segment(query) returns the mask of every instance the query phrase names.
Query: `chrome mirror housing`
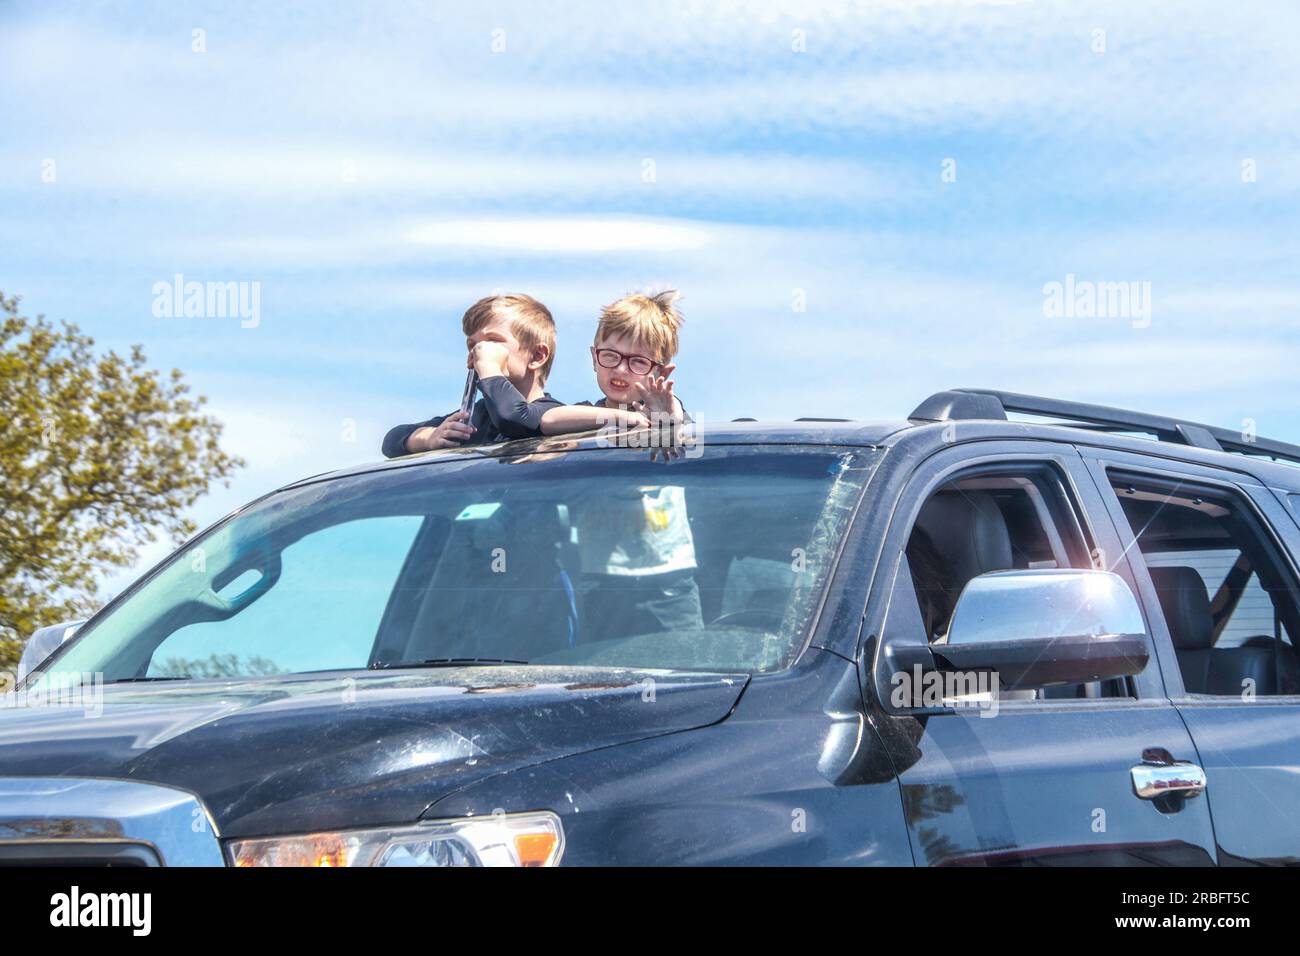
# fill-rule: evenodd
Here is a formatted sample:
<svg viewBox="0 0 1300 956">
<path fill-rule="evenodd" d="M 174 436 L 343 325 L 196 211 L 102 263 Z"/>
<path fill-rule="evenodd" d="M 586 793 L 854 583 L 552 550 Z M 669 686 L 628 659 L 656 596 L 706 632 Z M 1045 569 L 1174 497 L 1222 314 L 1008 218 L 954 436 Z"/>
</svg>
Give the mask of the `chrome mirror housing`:
<svg viewBox="0 0 1300 956">
<path fill-rule="evenodd" d="M 1058 684 L 1086 683 L 1134 675 L 1144 670 L 1149 658 L 1149 640 L 1138 602 L 1124 580 L 1112 572 L 1089 569 L 1034 569 L 992 572 L 975 577 L 964 588 L 955 607 L 948 636 L 928 647 L 938 670 L 962 672 L 990 671 L 996 674 L 1002 690 L 1037 688 Z"/>
<path fill-rule="evenodd" d="M 954 611 L 946 642 L 951 645 L 1071 637 L 1117 635 L 1145 635 L 1145 624 L 1137 602 L 1125 581 L 1113 572 L 1089 569 L 1036 569 L 991 572 L 974 577 L 961 592 Z"/>
<path fill-rule="evenodd" d="M 34 631 L 24 647 L 16 673 L 16 682 L 20 682 L 50 656 L 65 641 L 71 638 L 85 621 L 77 620 L 40 628 Z"/>
</svg>

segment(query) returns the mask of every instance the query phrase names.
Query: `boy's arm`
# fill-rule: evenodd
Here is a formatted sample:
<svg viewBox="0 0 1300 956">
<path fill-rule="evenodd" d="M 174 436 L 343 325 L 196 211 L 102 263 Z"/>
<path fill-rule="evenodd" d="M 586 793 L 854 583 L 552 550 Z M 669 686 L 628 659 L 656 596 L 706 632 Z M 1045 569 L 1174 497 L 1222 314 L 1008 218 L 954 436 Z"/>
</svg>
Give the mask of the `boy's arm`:
<svg viewBox="0 0 1300 956">
<path fill-rule="evenodd" d="M 387 459 L 423 451 L 460 445 L 471 437 L 475 429 L 468 424 L 468 416 L 458 411 L 448 415 L 436 417 L 425 422 L 394 426 L 386 435 L 382 444 L 382 451 Z"/>
<path fill-rule="evenodd" d="M 528 402 L 515 386 L 503 374 L 480 378 L 479 387 L 488 415 L 498 431 L 508 439 L 542 436 L 542 420 L 545 412 L 561 405 L 560 401 L 548 397 Z"/>
<path fill-rule="evenodd" d="M 608 424 L 622 422 L 627 428 L 642 427 L 648 424 L 646 417 L 639 412 L 614 409 L 582 403 L 577 405 L 560 405 L 547 409 L 541 419 L 541 430 L 544 435 L 549 435 L 594 430 L 604 427 Z"/>
<path fill-rule="evenodd" d="M 382 443 L 382 452 L 386 458 L 394 458 L 410 453 L 407 448 L 407 440 L 419 429 L 436 426 L 441 423 L 441 416 L 422 423 L 400 424 L 390 429 L 385 436 Z"/>
</svg>

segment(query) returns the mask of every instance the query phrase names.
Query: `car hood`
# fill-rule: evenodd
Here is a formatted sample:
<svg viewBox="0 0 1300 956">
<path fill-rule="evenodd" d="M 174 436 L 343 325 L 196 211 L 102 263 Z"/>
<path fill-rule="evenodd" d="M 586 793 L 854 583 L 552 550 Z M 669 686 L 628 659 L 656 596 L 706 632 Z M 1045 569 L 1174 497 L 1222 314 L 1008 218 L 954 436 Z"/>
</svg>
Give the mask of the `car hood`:
<svg viewBox="0 0 1300 956">
<path fill-rule="evenodd" d="M 270 678 L 113 684 L 58 704 L 10 695 L 0 714 L 0 775 L 102 777 L 160 783 L 189 790 L 204 801 L 222 836 L 246 836 L 414 822 L 431 803 L 484 777 L 590 750 L 716 723 L 729 715 L 748 681 L 747 676 L 617 668 L 512 666 L 503 665 L 377 673 L 372 671 Z"/>
</svg>

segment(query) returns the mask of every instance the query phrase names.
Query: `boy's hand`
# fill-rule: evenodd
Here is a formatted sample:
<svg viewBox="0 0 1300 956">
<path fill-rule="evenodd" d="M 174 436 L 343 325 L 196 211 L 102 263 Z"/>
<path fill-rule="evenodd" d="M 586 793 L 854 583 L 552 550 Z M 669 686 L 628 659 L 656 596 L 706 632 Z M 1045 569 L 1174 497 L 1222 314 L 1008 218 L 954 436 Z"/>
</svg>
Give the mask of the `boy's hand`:
<svg viewBox="0 0 1300 956">
<path fill-rule="evenodd" d="M 418 429 L 409 436 L 406 443 L 408 452 L 417 452 L 452 447 L 458 447 L 472 436 L 475 430 L 468 422 L 469 414 L 460 410 L 447 416 L 437 427 L 426 426 Z"/>
<path fill-rule="evenodd" d="M 467 367 L 473 368 L 481 378 L 502 375 L 508 376 L 508 365 L 509 351 L 506 346 L 498 342 L 490 341 L 481 341 L 470 350 L 467 362 Z"/>
<path fill-rule="evenodd" d="M 661 376 L 650 376 L 647 384 L 637 382 L 635 386 L 643 411 L 653 420 L 657 415 L 661 418 L 676 418 L 673 390 L 674 384 L 666 375 Z"/>
<path fill-rule="evenodd" d="M 652 424 L 658 430 L 649 458 L 654 461 L 661 456 L 665 463 L 680 457 L 678 429 L 684 419 L 679 411 L 673 392 L 674 383 L 668 378 L 673 366 L 665 366 L 665 376 L 650 376 L 648 384 L 636 383 L 636 388 L 641 399 L 640 405 Z"/>
<path fill-rule="evenodd" d="M 649 457 L 652 463 L 662 458 L 664 464 L 682 457 L 684 448 L 679 430 L 680 422 L 672 418 L 659 416 L 654 423 L 657 428 L 655 439 L 652 444 Z"/>
</svg>

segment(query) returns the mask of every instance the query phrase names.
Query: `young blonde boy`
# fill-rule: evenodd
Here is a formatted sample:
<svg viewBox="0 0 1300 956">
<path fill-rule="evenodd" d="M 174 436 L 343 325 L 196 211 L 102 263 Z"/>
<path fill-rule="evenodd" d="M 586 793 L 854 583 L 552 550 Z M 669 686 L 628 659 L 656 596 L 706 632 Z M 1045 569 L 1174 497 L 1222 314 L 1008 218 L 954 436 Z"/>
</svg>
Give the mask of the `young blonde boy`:
<svg viewBox="0 0 1300 956">
<path fill-rule="evenodd" d="M 629 426 L 668 422 L 680 423 L 688 418 L 682 403 L 675 395 L 671 376 L 677 367 L 673 360 L 679 348 L 678 332 L 683 320 L 675 305 L 681 294 L 673 290 L 666 290 L 655 295 L 630 294 L 602 308 L 591 350 L 592 364 L 602 396 L 598 401 L 548 408 L 540 419 L 543 434 L 583 431 L 618 423 Z"/>
<path fill-rule="evenodd" d="M 697 564 L 682 485 L 609 482 L 601 493 L 578 505 L 575 523 L 581 560 L 582 630 L 586 640 L 606 640 L 630 635 L 698 629 L 703 626 L 699 593 L 694 574 Z M 674 394 L 672 378 L 682 317 L 675 307 L 679 293 L 669 290 L 654 295 L 630 294 L 602 309 L 591 351 L 593 367 L 602 396 L 597 402 L 548 408 L 542 416 L 542 433 L 587 430 L 613 424 L 679 424 L 688 418 L 681 402 Z"/>
<path fill-rule="evenodd" d="M 386 436 L 381 449 L 388 458 L 440 448 L 491 443 L 541 435 L 543 412 L 562 405 L 543 389 L 554 359 L 556 344 L 555 325 L 550 311 L 537 299 L 521 294 L 487 296 L 472 304 L 461 320 L 467 348 L 466 367 L 474 369 L 479 376 L 478 391 L 483 395 L 468 413 L 458 411 L 421 422 L 395 426 Z"/>
</svg>

